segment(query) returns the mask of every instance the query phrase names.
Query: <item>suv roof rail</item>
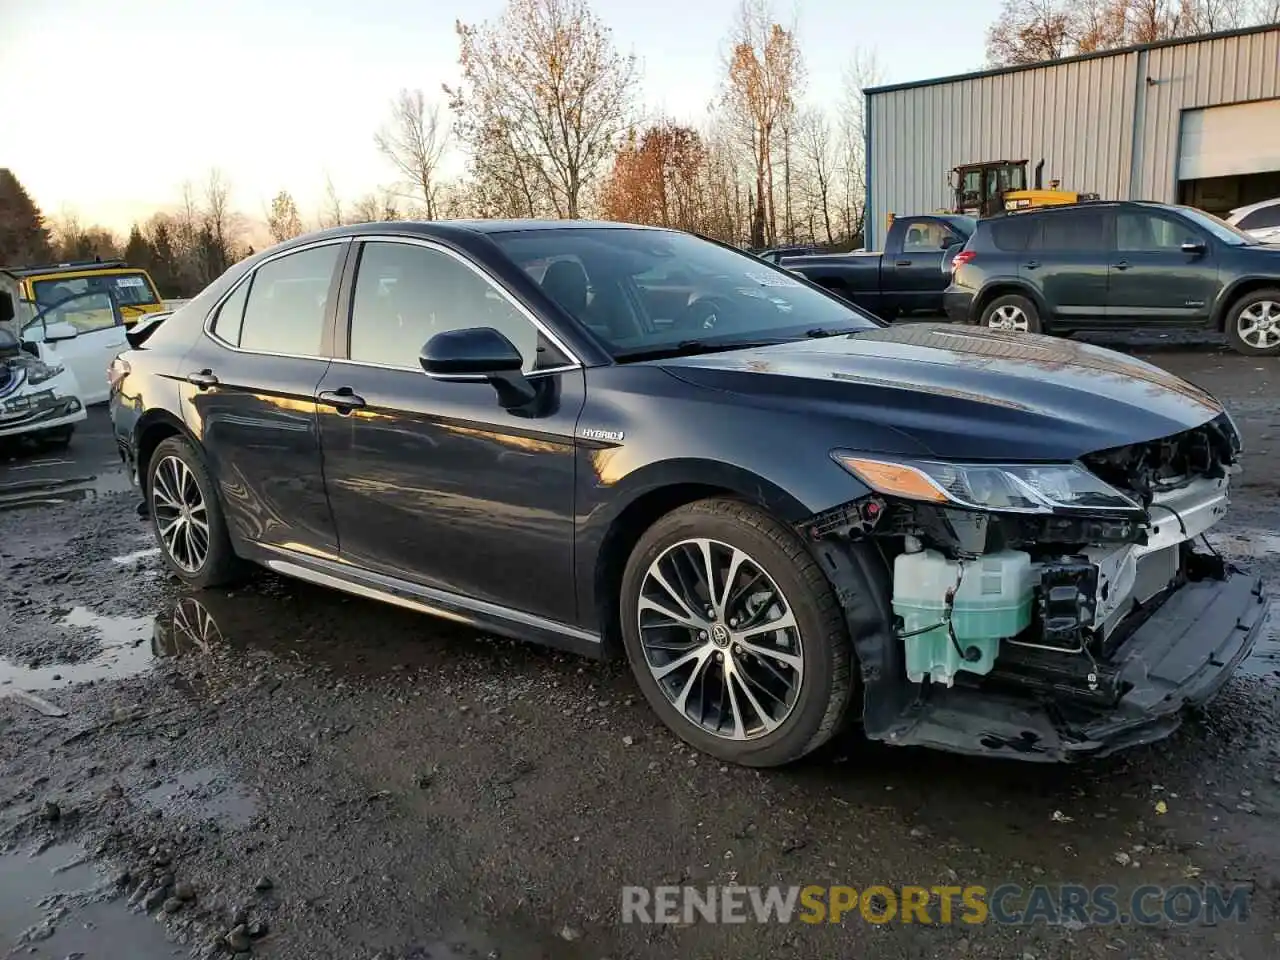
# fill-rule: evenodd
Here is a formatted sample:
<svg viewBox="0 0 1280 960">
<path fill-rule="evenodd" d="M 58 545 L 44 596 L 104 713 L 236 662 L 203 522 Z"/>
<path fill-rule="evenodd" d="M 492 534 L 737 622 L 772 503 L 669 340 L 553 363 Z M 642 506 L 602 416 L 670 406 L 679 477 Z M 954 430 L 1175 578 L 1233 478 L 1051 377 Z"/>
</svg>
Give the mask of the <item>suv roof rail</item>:
<svg viewBox="0 0 1280 960">
<path fill-rule="evenodd" d="M 0 268 L 5 272 L 18 276 L 29 275 L 37 273 L 49 273 L 79 271 L 95 269 L 111 269 L 130 266 L 125 260 L 116 258 L 104 260 L 97 258 L 90 260 L 66 261 L 61 262 Z"/>
</svg>

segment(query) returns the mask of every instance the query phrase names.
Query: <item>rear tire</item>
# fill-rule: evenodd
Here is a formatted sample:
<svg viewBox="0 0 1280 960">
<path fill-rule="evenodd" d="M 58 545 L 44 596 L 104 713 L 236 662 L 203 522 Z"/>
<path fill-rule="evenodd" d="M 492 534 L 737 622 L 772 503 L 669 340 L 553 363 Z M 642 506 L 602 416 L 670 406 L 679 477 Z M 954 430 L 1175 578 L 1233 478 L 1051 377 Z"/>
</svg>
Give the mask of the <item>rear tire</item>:
<svg viewBox="0 0 1280 960">
<path fill-rule="evenodd" d="M 820 566 L 793 531 L 758 508 L 738 501 L 710 499 L 683 506 L 662 517 L 640 538 L 627 563 L 621 585 L 620 610 L 626 655 L 642 692 L 662 720 L 679 738 L 720 760 L 755 767 L 772 767 L 792 762 L 821 746 L 839 729 L 851 703 L 855 686 L 854 655 L 839 602 Z M 674 619 L 656 611 L 655 604 L 678 614 Z"/>
<path fill-rule="evenodd" d="M 157 445 L 147 466 L 147 500 L 151 522 L 164 562 L 171 572 L 193 587 L 202 588 L 219 586 L 235 581 L 243 571 L 242 563 L 234 553 L 214 480 L 194 446 L 184 438 L 173 435 Z"/>
<path fill-rule="evenodd" d="M 989 329 L 1011 332 L 1036 333 L 1044 332 L 1037 306 L 1028 298 L 1019 294 L 1005 294 L 995 298 L 984 307 L 978 324 Z"/>
<path fill-rule="evenodd" d="M 1227 338 L 1234 351 L 1249 356 L 1272 356 L 1280 354 L 1280 288 L 1265 288 L 1246 295 L 1233 304 L 1228 312 L 1225 324 Z"/>
</svg>

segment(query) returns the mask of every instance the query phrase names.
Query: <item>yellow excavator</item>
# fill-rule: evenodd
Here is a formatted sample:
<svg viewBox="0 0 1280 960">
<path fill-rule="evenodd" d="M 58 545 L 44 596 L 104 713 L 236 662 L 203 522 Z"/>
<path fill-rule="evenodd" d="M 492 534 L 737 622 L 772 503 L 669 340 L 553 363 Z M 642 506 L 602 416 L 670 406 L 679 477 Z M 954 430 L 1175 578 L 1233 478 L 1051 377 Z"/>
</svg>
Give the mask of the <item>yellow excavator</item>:
<svg viewBox="0 0 1280 960">
<path fill-rule="evenodd" d="M 977 217 L 991 216 L 1001 211 L 1053 205 L 1067 204 L 1100 199 L 1098 194 L 1060 189 L 1060 181 L 1052 180 L 1047 190 L 1042 184 L 1043 158 L 1035 166 L 1033 187 L 1027 188 L 1027 160 L 1010 161 L 1006 160 L 990 161 L 960 165 L 952 170 L 950 180 L 954 193 L 954 206 L 949 212 Z"/>
</svg>

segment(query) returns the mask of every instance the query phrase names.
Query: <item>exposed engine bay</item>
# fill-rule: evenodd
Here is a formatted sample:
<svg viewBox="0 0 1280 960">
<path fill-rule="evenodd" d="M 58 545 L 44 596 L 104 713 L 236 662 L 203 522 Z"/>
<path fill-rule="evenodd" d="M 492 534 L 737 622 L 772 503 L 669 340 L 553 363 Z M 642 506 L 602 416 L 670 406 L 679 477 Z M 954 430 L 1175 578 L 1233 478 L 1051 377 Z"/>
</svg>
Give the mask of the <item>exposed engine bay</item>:
<svg viewBox="0 0 1280 960">
<path fill-rule="evenodd" d="M 1190 674 L 1218 658 L 1216 637 L 1197 642 L 1188 610 L 1218 604 L 1212 590 L 1232 577 L 1233 571 L 1203 536 L 1227 511 L 1231 476 L 1237 471 L 1241 440 L 1227 413 L 1173 437 L 1101 451 L 1081 458 L 1076 470 L 1104 484 L 1130 507 L 1091 507 L 1087 493 L 1076 498 L 1083 506 L 1071 511 L 981 510 L 875 494 L 810 519 L 807 536 L 823 544 L 846 543 L 861 550 L 865 575 L 867 549 L 877 552 L 892 575 L 882 587 L 889 595 L 890 649 L 878 656 L 870 639 L 854 637 L 864 668 L 867 732 L 871 737 L 979 752 L 1019 751 L 1070 754 L 1075 739 L 1083 752 L 1109 752 L 1080 731 L 1126 706 L 1126 700 L 1162 674 Z M 941 488 L 975 500 L 985 467 L 964 478 L 934 471 Z M 1249 613 L 1249 584 L 1240 579 L 1238 604 Z M 1037 719 L 1019 714 L 1029 702 L 1047 710 Z M 1139 641 L 1134 637 L 1156 615 L 1171 622 L 1148 629 Z M 974 745 L 965 746 L 961 729 L 972 720 Z M 1157 632 L 1187 637 L 1161 647 Z M 919 738 L 908 735 L 922 724 L 936 728 Z M 1017 504 L 1018 476 L 1012 477 L 1010 504 Z M 1047 746 L 1046 722 L 1061 743 Z M 1151 718 L 1138 715 L 1123 718 L 1134 727 Z M 1244 621 L 1233 613 L 1225 634 Z M 1259 583 L 1254 605 L 1263 608 Z"/>
</svg>

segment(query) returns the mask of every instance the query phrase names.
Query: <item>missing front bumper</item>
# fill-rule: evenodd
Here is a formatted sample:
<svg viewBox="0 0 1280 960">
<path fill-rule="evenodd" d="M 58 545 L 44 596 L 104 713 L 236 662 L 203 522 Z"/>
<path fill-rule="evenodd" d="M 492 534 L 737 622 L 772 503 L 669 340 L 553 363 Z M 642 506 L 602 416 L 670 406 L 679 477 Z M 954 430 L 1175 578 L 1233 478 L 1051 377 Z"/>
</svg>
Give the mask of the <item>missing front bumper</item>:
<svg viewBox="0 0 1280 960">
<path fill-rule="evenodd" d="M 1115 705 L 1102 710 L 971 687 L 926 686 L 894 716 L 880 704 L 871 704 L 874 683 L 867 686 L 866 734 L 896 745 L 926 746 L 955 752 L 1051 762 L 1105 755 L 1124 748 L 1160 740 L 1178 729 L 1185 709 L 1209 701 L 1251 651 L 1266 619 L 1267 606 L 1260 578 L 1237 572 L 1225 580 L 1190 583 L 1175 591 L 1109 658 L 1124 691 Z"/>
</svg>

